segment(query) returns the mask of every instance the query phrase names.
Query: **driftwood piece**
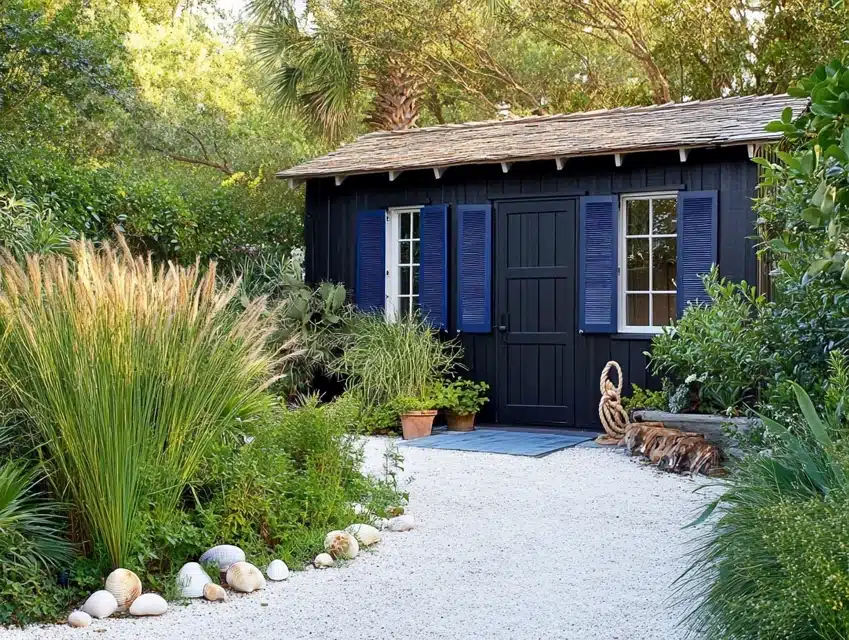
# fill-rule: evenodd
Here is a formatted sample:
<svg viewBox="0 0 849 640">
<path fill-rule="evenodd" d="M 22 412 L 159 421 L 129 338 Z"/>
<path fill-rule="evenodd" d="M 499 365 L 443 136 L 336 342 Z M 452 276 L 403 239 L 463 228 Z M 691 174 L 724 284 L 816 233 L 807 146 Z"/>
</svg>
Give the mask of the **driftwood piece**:
<svg viewBox="0 0 849 640">
<path fill-rule="evenodd" d="M 719 471 L 722 457 L 720 449 L 706 441 L 703 435 L 666 427 L 660 422 L 630 423 L 622 440 L 622 444 L 630 455 L 642 454 L 661 469 L 679 473 L 689 472 L 695 474 L 713 475 Z"/>
</svg>

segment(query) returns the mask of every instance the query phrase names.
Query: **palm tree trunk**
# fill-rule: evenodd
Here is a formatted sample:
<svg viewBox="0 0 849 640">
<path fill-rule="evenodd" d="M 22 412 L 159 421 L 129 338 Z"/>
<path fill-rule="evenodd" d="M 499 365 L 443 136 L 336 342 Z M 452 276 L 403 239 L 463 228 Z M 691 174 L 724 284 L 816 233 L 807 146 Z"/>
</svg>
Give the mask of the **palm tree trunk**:
<svg viewBox="0 0 849 640">
<path fill-rule="evenodd" d="M 408 129 L 415 126 L 420 114 L 419 100 L 422 95 L 417 78 L 403 68 L 390 62 L 386 71 L 374 80 L 374 88 L 376 96 L 367 122 L 376 130 L 390 131 Z"/>
</svg>

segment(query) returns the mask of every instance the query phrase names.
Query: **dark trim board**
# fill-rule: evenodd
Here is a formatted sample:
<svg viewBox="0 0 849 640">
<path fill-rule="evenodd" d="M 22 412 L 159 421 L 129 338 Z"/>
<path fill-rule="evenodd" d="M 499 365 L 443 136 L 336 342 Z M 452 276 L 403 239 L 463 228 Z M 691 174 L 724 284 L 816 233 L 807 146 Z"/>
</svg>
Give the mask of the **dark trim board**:
<svg viewBox="0 0 849 640">
<path fill-rule="evenodd" d="M 610 157 L 572 158 L 560 172 L 552 162 L 516 163 L 506 175 L 499 166 L 484 165 L 452 168 L 437 181 L 431 171 L 409 171 L 390 183 L 385 174 L 349 177 L 338 187 L 329 179 L 307 181 L 305 229 L 307 278 L 309 282 L 334 281 L 353 288 L 356 260 L 356 216 L 358 211 L 409 205 L 448 204 L 448 325 L 445 337 L 458 338 L 464 349 L 464 362 L 471 378 L 489 383 L 494 397 L 498 393 L 500 349 L 506 342 L 499 337 L 498 282 L 505 275 L 534 277 L 539 283 L 522 287 L 542 287 L 539 300 L 545 299 L 552 282 L 576 277 L 561 263 L 511 266 L 503 275 L 499 270 L 499 247 L 498 211 L 501 204 L 516 207 L 524 202 L 549 204 L 583 195 L 607 195 L 653 191 L 718 191 L 717 248 L 721 275 L 736 280 L 757 281 L 757 262 L 753 240 L 755 217 L 750 204 L 757 184 L 757 167 L 749 160 L 745 148 L 694 149 L 683 164 L 675 151 L 632 155 L 622 167 L 615 167 Z M 454 290 L 458 265 L 456 246 L 458 230 L 457 206 L 463 204 L 492 204 L 493 272 L 492 332 L 479 334 L 457 333 L 457 303 Z M 574 403 L 573 426 L 598 428 L 599 374 L 608 360 L 617 360 L 623 368 L 626 393 L 633 383 L 653 390 L 661 384 L 647 372 L 644 352 L 650 350 L 651 336 L 627 334 L 578 335 L 575 324 L 573 381 Z M 564 338 L 530 335 L 552 333 L 552 328 L 527 326 L 528 336 L 516 340 L 550 342 L 550 349 L 566 349 Z M 507 421 L 498 414 L 497 402 L 490 402 L 482 411 L 481 422 L 492 423 Z M 545 349 L 540 367 L 551 361 L 551 351 Z M 529 221 L 525 232 L 533 232 L 535 222 Z M 534 366 L 532 355 L 524 366 Z M 515 343 L 512 348 L 526 348 Z"/>
</svg>

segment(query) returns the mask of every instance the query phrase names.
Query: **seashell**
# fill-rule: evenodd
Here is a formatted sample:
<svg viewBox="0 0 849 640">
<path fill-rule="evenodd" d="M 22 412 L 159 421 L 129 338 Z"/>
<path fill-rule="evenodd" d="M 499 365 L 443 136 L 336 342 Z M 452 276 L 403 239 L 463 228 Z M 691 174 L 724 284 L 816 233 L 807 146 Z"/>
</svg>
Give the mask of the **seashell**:
<svg viewBox="0 0 849 640">
<path fill-rule="evenodd" d="M 176 578 L 177 584 L 181 589 L 181 595 L 185 598 L 200 598 L 203 594 L 204 586 L 212 581 L 210 577 L 200 564 L 193 562 L 185 564 L 180 570 Z"/>
<path fill-rule="evenodd" d="M 388 527 L 389 520 L 385 518 L 377 518 L 375 521 L 375 527 L 379 530 L 384 530 Z"/>
<path fill-rule="evenodd" d="M 359 552 L 359 545 L 355 537 L 346 531 L 333 531 L 327 534 L 324 543 L 325 549 L 332 557 L 350 560 L 355 558 Z"/>
<path fill-rule="evenodd" d="M 209 601 L 225 601 L 227 598 L 227 594 L 223 587 L 217 584 L 210 582 L 203 586 L 203 597 Z"/>
<path fill-rule="evenodd" d="M 266 583 L 265 578 L 260 570 L 251 563 L 243 562 L 237 562 L 230 566 L 226 575 L 226 581 L 229 586 L 237 591 L 245 593 L 250 593 L 256 590 L 266 588 Z"/>
<path fill-rule="evenodd" d="M 386 508 L 386 514 L 391 517 L 395 517 L 403 515 L 405 511 L 404 507 L 400 506 L 391 506 Z"/>
<path fill-rule="evenodd" d="M 354 536 L 361 545 L 367 547 L 380 542 L 381 538 L 380 530 L 368 524 L 352 524 L 344 530 Z"/>
<path fill-rule="evenodd" d="M 352 503 L 351 506 L 352 509 L 355 514 L 360 515 L 366 512 L 367 510 L 362 504 L 358 503 Z"/>
<path fill-rule="evenodd" d="M 135 599 L 129 609 L 129 613 L 134 616 L 156 616 L 164 614 L 168 607 L 167 602 L 160 595 L 153 593 L 146 593 Z"/>
<path fill-rule="evenodd" d="M 389 520 L 387 526 L 388 530 L 395 532 L 402 532 L 412 530 L 415 526 L 415 522 L 412 515 L 400 515 Z"/>
<path fill-rule="evenodd" d="M 133 572 L 129 570 L 119 568 L 110 573 L 105 582 L 105 589 L 114 596 L 118 606 L 118 611 L 123 611 L 127 609 L 137 597 L 141 596 L 142 590 L 142 585 L 138 576 Z"/>
<path fill-rule="evenodd" d="M 198 561 L 202 564 L 209 563 L 217 563 L 220 571 L 225 572 L 233 564 L 240 562 L 244 562 L 246 558 L 244 551 L 237 547 L 232 545 L 219 545 L 211 548 L 202 554 Z"/>
<path fill-rule="evenodd" d="M 94 618 L 104 618 L 113 614 L 118 608 L 117 602 L 113 594 L 105 590 L 99 590 L 90 595 L 82 607 L 82 611 Z"/>
<path fill-rule="evenodd" d="M 268 578 L 274 581 L 281 581 L 287 579 L 289 576 L 289 570 L 286 564 L 282 560 L 276 559 L 271 561 L 266 570 L 266 574 Z"/>
<path fill-rule="evenodd" d="M 70 626 L 78 628 L 84 628 L 89 626 L 93 620 L 90 614 L 80 610 L 76 610 L 69 615 L 67 621 Z"/>
<path fill-rule="evenodd" d="M 332 556 L 327 553 L 319 553 L 315 558 L 313 563 L 316 568 L 321 569 L 331 567 L 335 564 Z"/>
</svg>

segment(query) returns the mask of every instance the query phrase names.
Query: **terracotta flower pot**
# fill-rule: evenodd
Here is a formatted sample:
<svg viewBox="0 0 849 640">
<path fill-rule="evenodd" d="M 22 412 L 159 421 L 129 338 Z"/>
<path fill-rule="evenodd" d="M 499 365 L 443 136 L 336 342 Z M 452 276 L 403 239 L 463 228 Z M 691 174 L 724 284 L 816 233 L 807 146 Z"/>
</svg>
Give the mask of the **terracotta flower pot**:
<svg viewBox="0 0 849 640">
<path fill-rule="evenodd" d="M 451 410 L 446 413 L 446 419 L 449 431 L 470 431 L 475 430 L 475 426 L 474 426 L 476 415 L 475 413 L 467 414 L 457 414 Z"/>
<path fill-rule="evenodd" d="M 433 422 L 437 412 L 436 410 L 425 410 L 423 411 L 411 411 L 401 415 L 402 430 L 403 438 L 407 440 L 423 437 L 431 435 Z"/>
</svg>

